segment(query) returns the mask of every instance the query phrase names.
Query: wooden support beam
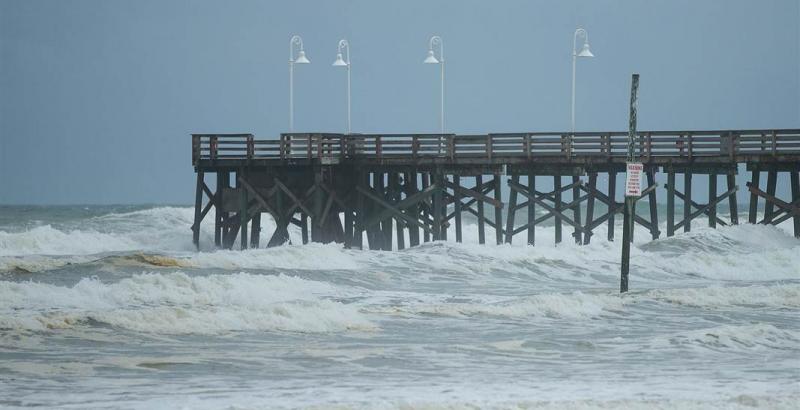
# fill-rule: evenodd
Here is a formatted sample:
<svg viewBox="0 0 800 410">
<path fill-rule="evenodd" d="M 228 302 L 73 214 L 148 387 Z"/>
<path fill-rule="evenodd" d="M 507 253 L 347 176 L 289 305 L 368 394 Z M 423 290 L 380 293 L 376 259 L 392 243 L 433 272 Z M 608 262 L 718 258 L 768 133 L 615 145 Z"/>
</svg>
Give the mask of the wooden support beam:
<svg viewBox="0 0 800 410">
<path fill-rule="evenodd" d="M 429 173 L 421 173 L 421 187 L 423 191 L 427 189 L 430 185 L 429 180 Z M 424 229 L 423 234 L 423 242 L 430 242 L 430 232 Z M 420 214 L 425 214 L 425 207 L 420 205 Z M 423 205 L 425 204 L 420 204 Z"/>
<path fill-rule="evenodd" d="M 709 192 L 708 199 L 710 204 L 715 197 L 716 199 L 717 191 L 717 176 L 714 172 L 709 175 Z M 710 228 L 716 228 L 716 224 L 717 216 L 716 218 L 717 211 L 717 207 L 715 203 L 713 206 L 709 206 L 708 213 L 708 223 Z"/>
<path fill-rule="evenodd" d="M 216 175 L 217 182 L 216 186 L 215 205 L 215 218 L 214 241 L 216 247 L 218 248 L 222 246 L 222 221 L 225 213 L 222 208 L 224 187 L 227 187 L 226 177 L 228 177 L 227 171 L 218 171 Z"/>
<path fill-rule="evenodd" d="M 479 244 L 485 244 L 485 224 L 484 203 L 483 199 L 476 196 L 477 206 L 478 231 Z M 483 182 L 482 179 L 482 175 L 478 175 L 475 177 L 476 181 L 476 187 L 482 186 Z"/>
<path fill-rule="evenodd" d="M 505 230 L 506 234 L 505 238 L 505 242 L 511 244 L 513 239 L 516 208 L 517 196 L 517 192 L 512 189 L 509 194 L 509 202 L 508 211 Z M 511 177 L 511 181 L 519 184 L 519 175 L 514 173 Z"/>
<path fill-rule="evenodd" d="M 656 190 L 654 189 L 649 192 L 648 198 L 650 213 L 650 219 L 651 227 L 650 231 L 653 240 L 659 239 L 660 234 L 658 220 L 657 200 L 656 195 Z M 654 172 L 652 169 L 647 172 L 647 176 L 648 188 L 656 185 Z"/>
<path fill-rule="evenodd" d="M 304 244 L 308 244 L 309 242 L 308 221 L 308 217 L 305 213 L 301 213 L 300 225 L 301 231 L 302 243 Z"/>
<path fill-rule="evenodd" d="M 737 195 L 733 195 L 728 198 L 730 215 L 730 220 L 732 225 L 738 225 L 738 204 Z M 735 181 L 735 171 L 729 171 L 726 175 L 727 189 L 729 190 L 736 186 Z"/>
<path fill-rule="evenodd" d="M 366 208 L 365 195 L 360 192 L 367 189 L 369 174 L 357 171 L 356 176 L 356 194 L 357 208 L 355 214 L 355 224 L 353 246 L 363 250 L 363 239 L 365 228 L 366 217 L 365 216 Z"/>
<path fill-rule="evenodd" d="M 252 224 L 251 223 L 250 246 L 252 248 L 259 248 L 260 244 L 261 220 L 261 213 L 260 208 L 253 216 L 251 220 Z"/>
<path fill-rule="evenodd" d="M 767 180 L 767 189 L 766 193 L 770 196 L 774 198 L 776 194 L 777 180 L 777 171 L 773 169 L 773 170 L 768 171 Z M 774 201 L 767 200 L 765 204 L 764 211 L 764 220 L 768 223 L 772 220 L 774 211 Z"/>
<path fill-rule="evenodd" d="M 200 247 L 199 245 L 200 229 L 202 206 L 204 181 L 204 173 L 201 171 L 197 171 L 197 176 L 195 205 L 194 218 L 194 222 L 192 226 L 193 236 L 193 243 L 199 252 Z"/>
<path fill-rule="evenodd" d="M 442 188 L 444 184 L 441 171 L 437 169 L 433 173 L 433 178 L 434 180 L 433 185 L 436 189 L 434 190 L 432 207 L 433 219 L 433 225 L 432 236 L 434 241 L 442 240 L 441 230 L 442 228 Z"/>
<path fill-rule="evenodd" d="M 455 188 L 453 193 L 454 199 L 454 206 L 455 228 L 456 242 L 461 243 L 462 241 L 462 218 L 461 211 L 462 213 L 461 191 Z M 453 185 L 461 188 L 460 181 L 460 175 L 453 175 Z"/>
<path fill-rule="evenodd" d="M 757 216 L 758 196 L 751 190 L 750 198 L 749 203 L 749 223 L 753 224 L 757 224 Z M 751 182 L 746 186 L 759 188 L 760 182 L 760 171 L 756 169 L 752 171 Z"/>
<path fill-rule="evenodd" d="M 494 223 L 495 221 L 496 244 L 499 245 L 503 243 L 502 216 L 501 186 L 501 182 L 502 176 L 498 173 L 494 173 L 494 200 L 500 204 L 500 206 L 495 206 L 495 216 Z"/>
<path fill-rule="evenodd" d="M 612 204 L 616 204 L 616 189 L 616 172 L 610 170 L 608 180 L 608 196 Z M 608 204 L 609 208 L 607 213 L 608 215 L 608 222 L 607 237 L 608 241 L 614 241 L 615 225 L 615 220 L 614 215 L 617 213 L 612 210 L 613 206 Z"/>
<path fill-rule="evenodd" d="M 668 179 L 667 186 L 667 236 L 670 237 L 674 236 L 675 228 L 675 218 L 674 214 L 675 208 L 675 171 L 669 170 L 667 174 Z"/>
<path fill-rule="evenodd" d="M 239 214 L 240 218 L 240 248 L 245 251 L 248 247 L 248 236 L 247 225 L 249 217 L 248 206 L 249 203 L 248 198 L 248 190 L 242 187 L 241 181 L 245 180 L 245 169 L 240 169 L 238 173 L 238 178 L 240 189 L 239 188 L 240 196 L 240 210 Z"/>
<path fill-rule="evenodd" d="M 792 201 L 793 204 L 800 202 L 800 172 L 794 171 L 790 171 L 790 178 Z M 800 214 L 794 214 L 793 220 L 794 236 L 800 239 Z"/>
<path fill-rule="evenodd" d="M 273 195 L 275 199 L 275 209 L 276 214 L 272 216 L 275 220 L 276 227 L 266 247 L 274 247 L 283 245 L 290 240 L 287 229 L 290 222 L 293 211 L 289 210 L 288 213 L 284 206 L 284 193 L 280 190 L 276 190 Z M 274 179 L 277 183 L 277 178 Z"/>
<path fill-rule="evenodd" d="M 528 201 L 528 225 L 527 229 L 528 233 L 527 244 L 533 246 L 535 243 L 535 202 L 531 201 Z M 532 171 L 529 171 L 528 176 L 528 192 L 531 197 L 536 192 L 535 175 Z"/>
<path fill-rule="evenodd" d="M 684 186 L 685 194 L 684 198 L 683 215 L 684 213 L 682 224 L 685 232 L 690 232 L 691 228 L 691 219 L 692 185 L 692 175 L 691 170 L 688 169 L 684 171 Z M 675 229 L 678 229 L 677 225 Z"/>
<path fill-rule="evenodd" d="M 554 178 L 554 188 L 555 198 L 554 202 L 555 208 L 560 208 L 562 203 L 561 199 L 562 197 L 561 192 L 561 176 L 557 174 Z M 555 243 L 557 244 L 562 241 L 562 219 L 560 215 L 556 215 L 555 220 Z M 547 206 L 542 205 L 546 210 Z M 529 198 L 529 200 L 534 200 L 534 198 Z"/>
<path fill-rule="evenodd" d="M 394 203 L 399 203 L 402 198 L 402 190 L 400 184 L 400 174 L 393 172 L 389 174 L 388 181 L 388 187 L 391 194 L 391 201 Z M 402 218 L 396 217 L 393 220 L 395 230 L 397 245 L 397 249 L 401 250 L 405 248 L 404 222 Z"/>
<path fill-rule="evenodd" d="M 581 208 L 580 201 L 577 201 L 580 191 L 579 185 L 581 182 L 579 176 L 573 174 L 572 179 L 574 186 L 572 190 L 572 197 L 575 204 L 573 208 L 573 219 L 577 225 L 581 225 Z M 578 244 L 582 244 L 583 240 L 582 236 L 582 232 L 575 228 L 572 234 L 577 245 Z"/>
<path fill-rule="evenodd" d="M 596 191 L 597 173 L 592 171 L 589 175 L 589 186 L 587 208 L 586 224 L 588 225 L 593 219 L 595 199 L 594 191 Z M 590 230 L 584 234 L 584 238 L 583 242 L 586 246 L 590 243 L 591 237 L 594 233 Z"/>
<path fill-rule="evenodd" d="M 392 248 L 392 218 L 388 214 L 380 223 L 380 233 L 382 236 L 382 242 L 381 249 L 390 251 Z M 375 179 L 375 191 L 385 200 L 391 200 L 391 193 L 386 184 L 386 180 L 390 173 L 376 172 L 372 175 Z"/>
<path fill-rule="evenodd" d="M 406 199 L 418 192 L 418 184 L 417 173 L 406 172 L 404 180 Z M 419 228 L 410 224 L 406 224 L 409 232 L 409 246 L 418 246 L 420 242 Z M 408 211 L 411 215 L 418 216 L 420 211 L 418 206 L 415 204 L 408 208 Z"/>
<path fill-rule="evenodd" d="M 447 213 L 447 207 L 449 195 L 445 184 L 450 183 L 447 176 L 443 172 L 441 178 L 440 176 L 441 185 L 439 185 L 442 197 L 441 199 L 440 214 L 442 227 L 440 229 L 440 237 L 442 241 L 447 241 L 448 235 L 448 230 L 449 224 L 446 219 Z"/>
</svg>

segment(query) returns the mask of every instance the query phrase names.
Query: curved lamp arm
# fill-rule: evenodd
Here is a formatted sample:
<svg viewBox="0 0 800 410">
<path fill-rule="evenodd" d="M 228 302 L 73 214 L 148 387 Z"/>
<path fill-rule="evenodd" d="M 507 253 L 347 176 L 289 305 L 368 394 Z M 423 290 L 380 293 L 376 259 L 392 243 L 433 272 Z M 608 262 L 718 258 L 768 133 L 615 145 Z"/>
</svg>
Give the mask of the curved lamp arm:
<svg viewBox="0 0 800 410">
<path fill-rule="evenodd" d="M 344 48 L 345 50 L 346 48 L 346 57 L 345 62 L 349 67 L 350 65 L 350 51 L 349 42 L 345 39 L 341 39 L 338 44 L 337 49 L 337 53 L 342 54 Z"/>
<path fill-rule="evenodd" d="M 430 38 L 429 43 L 429 50 L 432 51 L 434 50 L 434 46 L 438 45 L 439 47 L 439 60 L 440 62 L 444 62 L 443 42 L 441 37 L 437 35 L 435 35 Z"/>
<path fill-rule="evenodd" d="M 294 62 L 294 55 L 293 51 L 294 45 L 300 46 L 299 47 L 299 51 L 304 51 L 304 49 L 303 42 L 301 37 L 297 35 L 295 35 L 291 37 L 289 44 L 289 61 L 290 63 Z"/>
<path fill-rule="evenodd" d="M 577 56 L 577 49 L 576 51 L 578 37 L 581 36 L 584 38 L 584 43 L 588 43 L 589 40 L 587 31 L 583 28 L 579 28 L 575 30 L 573 42 L 573 56 Z"/>
</svg>

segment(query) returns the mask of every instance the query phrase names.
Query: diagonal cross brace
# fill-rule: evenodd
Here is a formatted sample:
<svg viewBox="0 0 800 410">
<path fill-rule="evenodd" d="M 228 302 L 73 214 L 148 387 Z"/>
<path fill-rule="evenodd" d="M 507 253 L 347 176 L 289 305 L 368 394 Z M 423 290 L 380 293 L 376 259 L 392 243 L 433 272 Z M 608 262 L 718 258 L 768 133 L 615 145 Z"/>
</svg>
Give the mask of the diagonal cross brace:
<svg viewBox="0 0 800 410">
<path fill-rule="evenodd" d="M 710 207 L 715 206 L 722 201 L 732 195 L 738 190 L 738 186 L 735 186 L 729 190 L 720 196 L 719 196 L 714 199 L 709 201 L 709 203 L 689 215 L 688 217 L 676 224 L 674 229 L 677 230 L 684 226 L 688 221 L 690 221 L 698 216 L 707 212 Z"/>
<path fill-rule="evenodd" d="M 533 201 L 538 205 L 543 207 L 551 213 L 561 218 L 565 222 L 580 232 L 587 233 L 585 229 L 570 218 L 551 205 L 547 204 L 542 196 L 535 196 L 528 193 L 527 188 L 519 184 L 509 180 L 508 185 L 520 194 Z"/>
<path fill-rule="evenodd" d="M 685 201 L 685 195 L 677 190 L 678 189 L 673 189 L 674 194 L 680 199 Z M 698 209 L 702 209 L 703 205 L 699 204 L 693 200 L 691 200 L 690 203 L 691 206 Z M 723 226 L 727 226 L 728 224 L 718 217 L 715 216 L 716 223 L 717 223 Z M 710 212 L 710 208 L 704 208 L 707 209 L 703 213 L 709 217 Z M 669 185 L 664 187 L 668 189 Z"/>
<path fill-rule="evenodd" d="M 800 206 L 794 205 L 798 200 L 793 201 L 792 203 L 788 203 L 784 201 L 779 199 L 774 196 L 767 193 L 754 186 L 749 182 L 747 182 L 747 186 L 750 192 L 761 197 L 779 207 L 782 211 L 786 212 L 791 215 L 800 217 Z"/>
<path fill-rule="evenodd" d="M 387 203 L 376 194 L 373 190 L 364 188 L 360 186 L 356 186 L 356 190 L 386 209 L 363 224 L 361 229 L 365 229 L 374 225 L 392 215 L 398 216 L 409 223 L 430 233 L 433 232 L 431 228 L 421 223 L 417 220 L 406 214 L 402 210 L 415 204 L 425 199 L 439 189 L 436 185 L 430 185 L 429 187 L 407 198 L 396 205 L 392 205 Z"/>
</svg>

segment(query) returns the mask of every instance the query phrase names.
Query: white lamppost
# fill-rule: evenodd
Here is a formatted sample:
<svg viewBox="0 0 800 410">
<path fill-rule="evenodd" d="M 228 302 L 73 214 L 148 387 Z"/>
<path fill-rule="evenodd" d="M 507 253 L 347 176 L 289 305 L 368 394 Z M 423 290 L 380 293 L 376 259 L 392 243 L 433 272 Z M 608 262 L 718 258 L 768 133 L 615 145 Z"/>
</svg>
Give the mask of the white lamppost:
<svg viewBox="0 0 800 410">
<path fill-rule="evenodd" d="M 293 73 L 294 64 L 309 64 L 310 62 L 307 58 L 304 51 L 302 37 L 295 35 L 291 37 L 289 45 L 289 131 L 293 133 L 294 121 Z M 294 57 L 294 47 L 295 45 L 299 46 L 299 50 L 296 60 Z"/>
<path fill-rule="evenodd" d="M 337 56 L 335 62 L 331 65 L 339 67 L 346 67 L 347 71 L 347 133 L 351 134 L 351 73 L 350 50 L 348 41 L 344 39 L 339 41 L 337 49 Z M 346 61 L 343 57 L 343 49 L 346 49 Z"/>
<path fill-rule="evenodd" d="M 572 87 L 571 110 L 571 133 L 574 134 L 575 130 L 575 87 L 576 61 L 577 57 L 592 57 L 594 56 L 589 49 L 588 34 L 583 28 L 577 28 L 574 34 L 572 61 Z M 577 52 L 576 48 L 577 44 L 577 40 L 579 35 L 584 38 L 584 43 L 580 52 Z"/>
<path fill-rule="evenodd" d="M 445 130 L 444 113 L 444 102 L 445 96 L 444 91 L 445 63 L 443 51 L 443 43 L 441 37 L 437 35 L 430 37 L 429 44 L 429 48 L 427 57 L 424 61 L 425 64 L 440 64 L 441 80 L 440 111 L 440 133 L 444 135 Z M 434 49 L 435 44 L 439 46 L 439 58 L 435 58 Z"/>
</svg>

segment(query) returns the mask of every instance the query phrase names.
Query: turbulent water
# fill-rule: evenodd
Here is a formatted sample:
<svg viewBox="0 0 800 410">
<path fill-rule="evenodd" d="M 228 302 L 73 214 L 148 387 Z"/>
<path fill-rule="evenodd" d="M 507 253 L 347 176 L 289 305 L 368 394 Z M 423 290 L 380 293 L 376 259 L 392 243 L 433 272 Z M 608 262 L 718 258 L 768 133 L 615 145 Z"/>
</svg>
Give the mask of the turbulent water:
<svg viewBox="0 0 800 410">
<path fill-rule="evenodd" d="M 368 408 L 797 408 L 800 392 L 800 242 L 792 237 L 789 225 L 777 227 L 742 225 L 713 230 L 695 225 L 693 232 L 649 242 L 645 231 L 635 233 L 630 294 L 618 295 L 620 243 L 606 241 L 601 228 L 590 246 L 552 245 L 553 227 L 537 229 L 537 245 L 476 245 L 474 224 L 465 224 L 465 243 L 431 243 L 397 252 L 346 250 L 338 245 L 290 245 L 271 249 L 195 252 L 191 243 L 191 207 L 1 207 L 0 212 L 0 407 L 139 408 L 277 408 L 312 407 Z M 201 240 L 207 246 L 214 243 L 210 225 L 205 225 Z M 264 232 L 271 232 L 271 222 L 265 217 Z"/>
</svg>

